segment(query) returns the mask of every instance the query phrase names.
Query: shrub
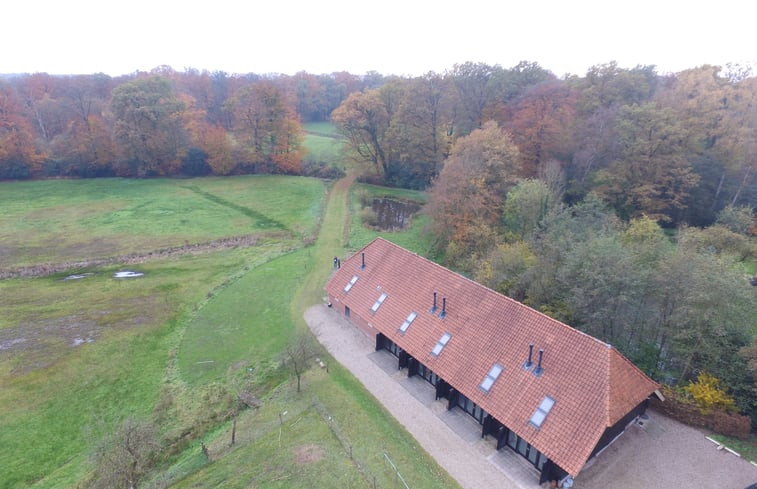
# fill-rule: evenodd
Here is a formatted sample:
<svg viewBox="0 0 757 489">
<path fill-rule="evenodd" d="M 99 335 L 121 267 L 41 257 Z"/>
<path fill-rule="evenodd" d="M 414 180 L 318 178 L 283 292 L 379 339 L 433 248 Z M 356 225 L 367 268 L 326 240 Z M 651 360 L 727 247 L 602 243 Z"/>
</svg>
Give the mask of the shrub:
<svg viewBox="0 0 757 489">
<path fill-rule="evenodd" d="M 378 217 L 375 211 L 370 207 L 364 207 L 360 213 L 361 220 L 366 227 L 374 228 L 378 226 Z"/>
<path fill-rule="evenodd" d="M 714 408 L 718 408 L 724 411 L 735 411 L 735 401 L 725 392 L 721 386 L 721 381 L 714 376 L 703 371 L 699 374 L 696 382 L 691 382 L 683 389 L 691 397 L 698 406 L 703 414 L 709 414 Z"/>
<path fill-rule="evenodd" d="M 720 411 L 714 411 L 709 419 L 711 423 L 709 427 L 714 431 L 721 434 L 742 439 L 746 439 L 750 436 L 751 428 L 751 421 L 749 417 L 737 414 Z"/>
<path fill-rule="evenodd" d="M 695 400 L 683 389 L 677 389 L 667 385 L 662 385 L 660 390 L 665 398 L 664 402 L 653 397 L 650 404 L 657 410 L 670 417 L 688 425 L 708 429 L 721 434 L 744 439 L 749 437 L 751 430 L 751 419 L 747 416 L 727 412 L 720 408 L 714 407 L 710 413 L 704 414 Z"/>
</svg>

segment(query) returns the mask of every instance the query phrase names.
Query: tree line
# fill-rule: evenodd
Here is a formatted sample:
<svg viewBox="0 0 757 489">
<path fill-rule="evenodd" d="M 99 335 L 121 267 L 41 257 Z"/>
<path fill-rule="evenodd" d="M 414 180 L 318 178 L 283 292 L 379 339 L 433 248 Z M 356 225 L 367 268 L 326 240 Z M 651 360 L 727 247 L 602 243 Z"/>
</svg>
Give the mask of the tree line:
<svg viewBox="0 0 757 489">
<path fill-rule="evenodd" d="M 524 178 L 524 160 L 513 136 L 492 120 L 455 142 L 440 173 L 431 187 L 426 211 L 431 217 L 438 254 L 446 264 L 481 283 L 615 346 L 655 380 L 682 387 L 705 372 L 722 380 L 738 409 L 757 419 L 757 288 L 751 285 L 746 267 L 757 258 L 753 208 L 728 205 L 718 212 L 714 224 L 705 228 L 682 226 L 675 230 L 664 229 L 659 218 L 643 214 L 625 220 L 601 192 L 592 191 L 580 200 L 566 203 L 567 185 L 558 165 L 548 165 L 542 178 Z"/>
<path fill-rule="evenodd" d="M 656 380 L 682 388 L 708 374 L 722 380 L 736 407 L 757 423 L 757 289 L 749 284 L 748 266 L 757 259 L 755 209 L 757 186 L 754 177 L 757 158 L 757 79 L 741 68 L 706 66 L 662 76 L 649 65 L 624 70 L 613 63 L 595 66 L 584 75 L 559 79 L 534 63 L 522 63 L 510 69 L 468 62 L 442 74 L 432 73 L 412 79 L 391 78 L 378 87 L 351 94 L 331 115 L 343 132 L 354 159 L 367 166 L 370 182 L 429 189 L 428 212 L 439 260 L 463 274 L 617 347 L 620 351 Z"/>
<path fill-rule="evenodd" d="M 724 206 L 753 205 L 757 198 L 757 183 L 754 178 L 757 142 L 757 77 L 739 67 L 706 66 L 660 76 L 651 65 L 626 69 L 610 63 L 593 66 L 585 75 L 560 79 L 536 63 L 522 62 L 511 68 L 467 61 L 443 72 L 414 77 L 384 76 L 374 72 L 359 76 L 343 72 L 321 75 L 233 75 L 189 69 L 179 73 L 166 66 L 115 78 L 106 75 L 54 76 L 42 73 L 0 77 L 0 178 L 28 178 L 50 176 L 136 176 L 228 174 L 264 172 L 310 173 L 309 161 L 304 161 L 302 122 L 334 120 L 344 134 L 352 156 L 370 169 L 368 179 L 380 184 L 425 189 L 436 179 L 455 141 L 492 120 L 509 133 L 520 154 L 520 178 L 561 178 L 565 185 L 564 201 L 575 204 L 590 192 L 597 192 L 624 219 L 646 215 L 668 226 L 710 224 Z"/>
<path fill-rule="evenodd" d="M 300 73 L 293 76 L 233 75 L 189 69 L 181 73 L 163 65 L 149 72 L 141 72 L 114 78 L 103 74 L 58 76 L 42 73 L 0 77 L 0 180 L 62 176 L 73 177 L 121 176 L 136 177 L 254 173 L 280 173 L 297 174 L 309 171 L 308 161 L 304 161 L 302 121 L 328 120 L 330 114 L 348 94 L 366 88 L 374 79 L 368 75 L 360 77 L 344 72 L 321 75 Z"/>
<path fill-rule="evenodd" d="M 511 138 L 519 153 L 518 178 L 560 178 L 565 184 L 564 201 L 575 204 L 592 191 L 600 195 L 624 220 L 644 214 L 672 228 L 684 222 L 697 225 L 712 224 L 718 211 L 728 205 L 753 205 L 757 198 L 757 183 L 754 179 L 757 144 L 757 78 L 739 67 L 704 66 L 673 74 L 659 75 L 651 65 L 625 69 L 611 63 L 594 66 L 584 75 L 559 79 L 536 63 L 522 63 L 510 69 L 479 63 L 463 63 L 442 74 L 432 73 L 416 78 L 386 78 L 380 87 L 351 94 L 332 114 L 333 121 L 343 130 L 355 158 L 372 169 L 375 182 L 414 188 L 427 188 L 438 175 L 455 141 L 494 120 Z"/>
</svg>

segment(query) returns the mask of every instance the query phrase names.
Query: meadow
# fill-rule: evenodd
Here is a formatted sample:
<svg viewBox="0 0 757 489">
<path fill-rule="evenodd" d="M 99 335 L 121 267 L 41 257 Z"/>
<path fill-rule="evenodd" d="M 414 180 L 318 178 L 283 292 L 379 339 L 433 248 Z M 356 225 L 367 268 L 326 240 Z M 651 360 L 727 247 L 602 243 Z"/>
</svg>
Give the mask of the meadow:
<svg viewBox="0 0 757 489">
<path fill-rule="evenodd" d="M 375 480 L 378 487 L 391 487 L 394 475 L 387 468 L 383 453 L 388 452 L 414 487 L 455 487 L 454 483 L 350 375 L 331 361 L 329 374 L 318 368 L 307 373 L 301 394 L 295 394 L 288 372 L 280 367 L 281 347 L 304 328 L 301 311 L 320 297 L 331 259 L 367 239 L 376 231 L 362 231 L 342 199 L 327 203 L 327 182 L 295 177 L 252 176 L 179 180 L 64 180 L 0 184 L 0 245 L 0 269 L 32 268 L 37 276 L 0 280 L 0 466 L 3 474 L 0 487 L 75 487 L 87 481 L 94 468 L 90 455 L 100 436 L 128 416 L 155 421 L 165 450 L 146 487 L 306 487 L 314 483 L 326 487 L 364 487 Z M 242 411 L 237 418 L 238 443 L 228 447 L 236 390 L 242 380 L 251 385 L 261 407 Z M 76 261 L 85 264 L 76 269 L 49 273 L 39 265 Z M 145 274 L 137 279 L 114 279 L 113 272 L 128 268 Z M 408 243 L 424 243 L 416 224 L 402 235 Z M 232 246 L 213 246 L 239 236 L 251 238 Z M 210 460 L 199 452 L 200 440 L 210 448 Z M 78 280 L 63 280 L 73 272 L 89 274 Z"/>
</svg>

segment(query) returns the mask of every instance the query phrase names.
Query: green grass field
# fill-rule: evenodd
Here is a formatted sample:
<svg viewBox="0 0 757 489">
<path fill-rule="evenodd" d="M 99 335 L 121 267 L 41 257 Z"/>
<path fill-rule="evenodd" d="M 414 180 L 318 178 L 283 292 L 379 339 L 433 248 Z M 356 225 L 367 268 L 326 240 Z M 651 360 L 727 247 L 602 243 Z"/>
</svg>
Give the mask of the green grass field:
<svg viewBox="0 0 757 489">
<path fill-rule="evenodd" d="M 330 375 L 319 369 L 306 374 L 304 394 L 297 396 L 277 362 L 282 345 L 297 331 L 303 330 L 302 310 L 322 296 L 322 286 L 330 268 L 330 259 L 344 244 L 345 205 L 346 187 L 324 216 L 325 184 L 313 179 L 256 176 L 220 179 L 47 181 L 0 184 L 0 205 L 11 210 L 0 218 L 0 259 L 2 266 L 63 261 L 89 256 L 92 251 L 114 256 L 253 233 L 260 239 L 246 246 L 150 257 L 128 267 L 146 273 L 139 279 L 115 280 L 111 273 L 124 267 L 119 263 L 87 269 L 94 274 L 81 280 L 62 281 L 67 272 L 35 278 L 0 280 L 0 468 L 0 488 L 80 487 L 92 471 L 90 455 L 99 425 L 110 427 L 128 415 L 157 421 L 164 441 L 174 447 L 146 487 L 156 487 L 167 481 L 180 487 L 366 487 L 374 476 L 380 487 L 391 487 L 392 476 L 382 455 L 387 451 L 414 487 L 457 487 L 348 372 L 333 364 Z M 263 406 L 240 414 L 237 446 L 228 449 L 228 411 L 235 381 L 246 374 L 253 381 Z M 201 437 L 211 447 L 212 461 L 204 460 L 197 443 Z M 415 227 L 393 237 L 422 242 Z M 290 411 L 279 438 L 278 413 Z M 320 231 L 315 247 L 305 245 Z M 353 445 L 353 461 L 344 444 Z"/>
<path fill-rule="evenodd" d="M 0 268 L 34 264 L 108 257 L 209 241 L 232 236 L 276 234 L 278 240 L 282 234 L 298 239 L 314 230 L 325 193 L 323 184 L 313 179 L 273 176 L 171 180 L 159 179 L 149 180 L 101 179 L 2 183 L 0 202 Z"/>
<path fill-rule="evenodd" d="M 330 162 L 338 162 L 342 158 L 341 154 L 343 145 L 343 141 L 336 127 L 332 124 L 327 122 L 304 123 L 305 136 L 304 143 L 306 151 L 306 159 L 313 161 Z"/>
</svg>

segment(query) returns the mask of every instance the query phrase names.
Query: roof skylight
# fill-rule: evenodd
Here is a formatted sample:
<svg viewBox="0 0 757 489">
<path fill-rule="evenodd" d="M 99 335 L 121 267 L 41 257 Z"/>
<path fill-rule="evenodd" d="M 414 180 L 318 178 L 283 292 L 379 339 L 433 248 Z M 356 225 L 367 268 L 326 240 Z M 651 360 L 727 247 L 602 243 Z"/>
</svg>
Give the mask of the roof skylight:
<svg viewBox="0 0 757 489">
<path fill-rule="evenodd" d="M 531 424 L 537 428 L 540 428 L 545 419 L 555 403 L 555 400 L 548 396 L 545 396 L 536 410 L 533 414 L 529 421 Z"/>
<path fill-rule="evenodd" d="M 438 356 L 449 341 L 451 337 L 451 334 L 445 332 L 433 349 L 431 353 L 435 356 Z"/>
<path fill-rule="evenodd" d="M 343 289 L 345 293 L 349 292 L 349 291 L 354 285 L 357 281 L 359 276 L 355 275 L 352 278 L 344 288 L 345 289 Z"/>
<path fill-rule="evenodd" d="M 484 392 L 489 392 L 494 383 L 504 369 L 501 365 L 495 363 L 491 368 L 481 383 L 480 387 Z"/>
<path fill-rule="evenodd" d="M 407 317 L 401 326 L 400 325 L 399 331 L 404 334 L 407 330 L 412 322 L 416 319 L 417 315 L 417 313 L 415 312 L 411 312 Z"/>
<path fill-rule="evenodd" d="M 377 312 L 377 311 L 381 305 L 385 300 L 387 298 L 387 294 L 386 293 L 382 293 L 377 300 L 373 305 L 371 309 L 373 313 Z"/>
</svg>

